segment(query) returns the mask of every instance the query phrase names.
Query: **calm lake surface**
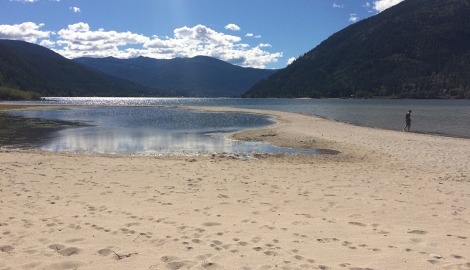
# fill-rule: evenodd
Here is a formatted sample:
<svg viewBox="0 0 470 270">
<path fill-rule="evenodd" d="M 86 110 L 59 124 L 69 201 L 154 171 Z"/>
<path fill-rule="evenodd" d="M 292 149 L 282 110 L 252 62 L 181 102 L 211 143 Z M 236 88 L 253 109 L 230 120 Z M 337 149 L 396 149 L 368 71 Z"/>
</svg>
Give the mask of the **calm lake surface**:
<svg viewBox="0 0 470 270">
<path fill-rule="evenodd" d="M 227 134 L 240 130 L 267 126 L 275 123 L 271 117 L 237 113 L 210 113 L 172 108 L 148 107 L 146 106 L 217 106 L 294 112 L 317 115 L 357 125 L 401 131 L 405 124 L 405 114 L 410 108 L 412 112 L 412 131 L 416 132 L 458 137 L 470 138 L 470 100 L 409 100 L 303 99 L 287 99 L 173 98 L 49 98 L 44 101 L 26 103 L 36 104 L 91 105 L 84 107 L 76 107 L 66 110 L 13 111 L 3 116 L 35 119 L 68 121 L 88 125 L 56 130 L 42 137 L 37 143 L 22 144 L 25 147 L 39 150 L 96 153 L 109 153 L 151 155 L 210 153 L 293 152 L 293 150 L 273 147 L 265 143 L 252 143 L 231 141 L 225 138 Z"/>
</svg>

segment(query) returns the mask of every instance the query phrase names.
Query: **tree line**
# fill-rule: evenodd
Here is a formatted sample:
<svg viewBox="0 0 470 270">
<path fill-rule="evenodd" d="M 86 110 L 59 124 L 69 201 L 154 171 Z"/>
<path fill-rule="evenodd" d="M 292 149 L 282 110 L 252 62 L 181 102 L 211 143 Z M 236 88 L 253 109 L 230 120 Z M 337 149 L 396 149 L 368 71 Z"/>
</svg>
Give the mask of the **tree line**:
<svg viewBox="0 0 470 270">
<path fill-rule="evenodd" d="M 336 33 L 284 69 L 253 86 L 243 97 L 290 97 L 295 98 L 308 97 L 312 98 L 331 97 L 356 97 L 360 98 L 377 97 L 400 98 L 443 98 L 470 99 L 470 25 L 470 6 L 466 0 L 407 0 L 374 16 L 354 24 Z"/>
</svg>

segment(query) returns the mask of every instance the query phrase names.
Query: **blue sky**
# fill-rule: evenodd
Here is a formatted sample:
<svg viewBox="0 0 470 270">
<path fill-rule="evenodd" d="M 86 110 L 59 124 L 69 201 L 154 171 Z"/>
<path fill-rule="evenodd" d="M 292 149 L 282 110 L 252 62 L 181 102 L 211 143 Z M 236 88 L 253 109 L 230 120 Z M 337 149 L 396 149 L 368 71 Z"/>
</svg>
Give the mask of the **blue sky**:
<svg viewBox="0 0 470 270">
<path fill-rule="evenodd" d="M 309 51 L 336 32 L 358 21 L 372 16 L 404 0 L 210 0 L 0 0 L 0 39 L 10 39 L 23 40 L 45 46 L 68 58 L 88 57 L 106 57 L 129 58 L 143 56 L 164 59 L 202 55 L 211 56 L 244 67 L 276 69 L 285 67 L 294 59 Z"/>
</svg>

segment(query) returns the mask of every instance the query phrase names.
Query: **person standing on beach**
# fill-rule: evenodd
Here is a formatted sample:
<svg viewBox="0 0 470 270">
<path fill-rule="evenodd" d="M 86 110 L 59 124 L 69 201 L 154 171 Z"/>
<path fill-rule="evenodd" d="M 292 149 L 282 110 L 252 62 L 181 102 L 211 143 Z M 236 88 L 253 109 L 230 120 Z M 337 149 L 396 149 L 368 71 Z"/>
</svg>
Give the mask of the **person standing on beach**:
<svg viewBox="0 0 470 270">
<path fill-rule="evenodd" d="M 411 112 L 413 111 L 409 110 L 406 114 L 405 116 L 406 124 L 403 130 L 404 131 L 406 131 L 406 128 L 408 132 L 410 131 L 411 123 Z"/>
</svg>

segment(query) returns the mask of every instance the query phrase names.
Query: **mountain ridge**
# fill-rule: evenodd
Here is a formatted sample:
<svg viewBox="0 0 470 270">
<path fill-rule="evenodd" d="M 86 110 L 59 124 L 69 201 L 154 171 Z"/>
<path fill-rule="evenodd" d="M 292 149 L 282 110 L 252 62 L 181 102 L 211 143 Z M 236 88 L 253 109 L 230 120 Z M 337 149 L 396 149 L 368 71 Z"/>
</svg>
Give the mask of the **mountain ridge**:
<svg viewBox="0 0 470 270">
<path fill-rule="evenodd" d="M 155 89 L 136 83 L 95 71 L 83 65 L 73 62 L 50 50 L 39 45 L 17 40 L 0 40 L 0 74 L 2 84 L 9 87 L 25 91 L 29 91 L 39 93 L 42 97 L 53 96 L 167 96 L 172 94 L 170 93 Z"/>
<path fill-rule="evenodd" d="M 240 67 L 215 58 L 204 56 L 196 56 L 192 58 L 156 59 L 141 56 L 136 58 L 126 59 L 120 59 L 111 57 L 103 58 L 93 58 L 85 57 L 73 59 L 76 62 L 101 71 L 111 75 L 140 83 L 149 87 L 154 87 L 183 92 L 186 96 L 205 97 L 232 97 L 237 96 L 246 91 L 259 80 L 263 79 L 276 72 L 276 70 L 257 69 Z"/>
<path fill-rule="evenodd" d="M 380 13 L 353 24 L 334 34 L 314 48 L 300 57 L 289 66 L 250 88 L 242 97 L 370 97 L 375 96 L 413 98 L 470 98 L 470 26 L 470 2 L 463 0 L 406 0 Z"/>
</svg>

